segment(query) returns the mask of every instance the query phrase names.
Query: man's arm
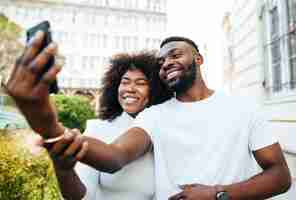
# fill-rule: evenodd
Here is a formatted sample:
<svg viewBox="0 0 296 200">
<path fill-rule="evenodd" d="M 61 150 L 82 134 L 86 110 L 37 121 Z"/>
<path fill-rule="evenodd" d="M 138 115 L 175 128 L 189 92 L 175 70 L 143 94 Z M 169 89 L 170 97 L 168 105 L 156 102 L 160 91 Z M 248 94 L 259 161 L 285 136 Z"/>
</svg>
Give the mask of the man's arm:
<svg viewBox="0 0 296 200">
<path fill-rule="evenodd" d="M 57 142 L 54 146 L 49 149 L 51 155 L 54 161 L 59 182 L 64 196 L 70 199 L 80 199 L 84 196 L 87 189 L 80 180 L 80 179 L 73 170 L 76 161 L 80 161 L 101 171 L 113 173 L 119 170 L 128 163 L 136 159 L 148 151 L 151 144 L 150 136 L 142 129 L 138 128 L 132 128 L 117 139 L 111 144 L 107 144 L 95 138 L 84 136 L 77 130 L 73 130 L 67 133 L 64 138 Z"/>
<path fill-rule="evenodd" d="M 243 200 L 252 199 L 257 200 L 266 199 L 273 196 L 286 192 L 290 188 L 291 184 L 291 176 L 286 162 L 282 151 L 280 145 L 277 143 L 264 148 L 253 152 L 255 158 L 257 162 L 264 171 L 246 181 L 222 187 L 222 189 L 228 191 L 232 200 Z"/>
<path fill-rule="evenodd" d="M 119 170 L 124 166 L 132 161 L 136 160 L 138 158 L 148 151 L 151 144 L 151 141 L 149 136 L 143 129 L 139 128 L 131 128 L 123 134 L 112 143 L 111 144 L 107 144 L 100 140 L 92 137 L 84 136 L 80 134 L 75 136 L 75 139 L 71 140 L 67 140 L 59 141 L 60 145 L 56 145 L 56 147 L 51 149 L 51 153 L 63 159 L 75 156 L 78 151 L 82 148 L 84 143 L 87 143 L 87 150 L 85 154 L 80 158 L 78 160 L 100 171 L 111 173 L 113 173 Z"/>
<path fill-rule="evenodd" d="M 256 175 L 245 181 L 228 185 L 206 186 L 208 185 L 195 184 L 185 185 L 182 187 L 183 191 L 169 198 L 171 200 L 178 200 L 183 198 L 203 200 L 211 200 L 215 199 L 216 194 L 221 191 L 226 191 L 229 195 L 231 200 L 261 200 L 266 199 L 285 192 L 290 188 L 291 184 L 291 178 L 290 173 L 283 154 L 279 144 L 277 143 L 253 152 L 256 160 L 263 170 L 262 172 Z"/>
</svg>

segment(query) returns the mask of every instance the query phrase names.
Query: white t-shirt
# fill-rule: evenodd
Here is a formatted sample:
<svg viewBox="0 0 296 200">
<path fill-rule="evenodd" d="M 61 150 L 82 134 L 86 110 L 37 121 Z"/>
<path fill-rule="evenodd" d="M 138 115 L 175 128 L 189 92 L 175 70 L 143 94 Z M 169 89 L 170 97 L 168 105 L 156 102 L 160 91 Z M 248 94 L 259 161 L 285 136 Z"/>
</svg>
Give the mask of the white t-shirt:
<svg viewBox="0 0 296 200">
<path fill-rule="evenodd" d="M 255 164 L 252 151 L 268 146 L 278 141 L 272 136 L 269 123 L 249 99 L 241 97 L 232 97 L 216 91 L 213 95 L 206 99 L 201 101 L 185 103 L 181 102 L 174 98 L 160 105 L 151 107 L 141 112 L 131 127 L 139 127 L 145 130 L 150 136 L 154 145 L 156 187 L 156 199 L 161 200 L 166 199 L 170 196 L 180 191 L 177 185 L 196 183 L 209 185 L 222 184 L 229 184 L 245 180 L 254 175 Z"/>
<path fill-rule="evenodd" d="M 86 185 L 87 191 L 87 196 L 83 199 L 92 200 L 102 200 L 100 199 L 109 200 L 152 200 L 154 196 L 154 184 L 153 157 L 153 153 L 146 153 L 144 156 L 129 164 L 119 171 L 113 174 L 111 174 L 100 172 L 84 164 L 78 163 L 75 169 L 82 181 Z M 99 120 L 88 120 L 86 129 L 84 133 L 85 134 L 92 137 L 97 138 L 107 143 L 110 143 L 127 130 L 133 121 L 132 117 L 125 113 L 124 113 L 111 122 Z"/>
</svg>

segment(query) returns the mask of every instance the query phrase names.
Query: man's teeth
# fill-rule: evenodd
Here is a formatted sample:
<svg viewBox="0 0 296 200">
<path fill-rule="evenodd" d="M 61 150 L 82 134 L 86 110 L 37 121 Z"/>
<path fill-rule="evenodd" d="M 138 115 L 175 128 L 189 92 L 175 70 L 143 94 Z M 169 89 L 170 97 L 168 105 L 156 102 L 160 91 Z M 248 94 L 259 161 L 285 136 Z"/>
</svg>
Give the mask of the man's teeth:
<svg viewBox="0 0 296 200">
<path fill-rule="evenodd" d="M 170 73 L 167 75 L 168 80 L 169 79 L 173 78 L 178 75 L 179 71 L 175 71 Z"/>
<path fill-rule="evenodd" d="M 131 97 L 125 97 L 124 100 L 125 103 L 133 103 L 137 101 L 137 98 Z"/>
</svg>

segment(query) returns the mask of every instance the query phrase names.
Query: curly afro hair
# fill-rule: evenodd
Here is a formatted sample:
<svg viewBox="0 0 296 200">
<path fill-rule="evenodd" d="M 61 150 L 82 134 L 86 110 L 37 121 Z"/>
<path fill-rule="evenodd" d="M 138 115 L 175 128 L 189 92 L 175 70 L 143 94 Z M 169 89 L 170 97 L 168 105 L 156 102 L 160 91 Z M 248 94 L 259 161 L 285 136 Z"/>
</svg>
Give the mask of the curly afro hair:
<svg viewBox="0 0 296 200">
<path fill-rule="evenodd" d="M 120 84 L 122 76 L 129 70 L 133 70 L 137 69 L 143 72 L 147 78 L 149 82 L 150 92 L 149 102 L 147 106 L 156 105 L 164 102 L 169 99 L 173 96 L 173 92 L 160 80 L 159 75 L 160 66 L 157 59 L 156 52 L 150 51 L 144 51 L 137 53 L 123 53 L 114 55 L 110 60 L 110 64 L 103 76 L 102 81 L 101 93 L 99 101 L 100 102 L 99 109 L 99 113 L 98 117 L 103 120 L 112 121 L 121 114 L 123 110 L 118 101 L 118 88 Z"/>
</svg>

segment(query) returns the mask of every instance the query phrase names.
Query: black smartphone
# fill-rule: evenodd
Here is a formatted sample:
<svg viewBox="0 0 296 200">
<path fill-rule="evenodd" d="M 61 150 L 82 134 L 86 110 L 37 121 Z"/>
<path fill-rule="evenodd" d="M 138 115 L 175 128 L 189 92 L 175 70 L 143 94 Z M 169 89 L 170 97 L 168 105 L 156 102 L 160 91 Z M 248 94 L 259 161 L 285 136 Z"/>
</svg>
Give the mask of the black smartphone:
<svg viewBox="0 0 296 200">
<path fill-rule="evenodd" d="M 27 30 L 26 34 L 27 36 L 27 44 L 33 36 L 40 30 L 44 32 L 45 34 L 45 36 L 39 53 L 45 48 L 52 42 L 52 37 L 50 27 L 50 23 L 47 21 L 43 21 L 37 25 Z M 45 73 L 53 66 L 55 62 L 55 58 L 53 57 L 51 57 L 45 67 L 43 71 L 41 72 L 40 77 Z M 59 90 L 58 85 L 56 79 L 54 82 L 50 84 L 49 89 L 49 93 L 58 93 Z"/>
</svg>

